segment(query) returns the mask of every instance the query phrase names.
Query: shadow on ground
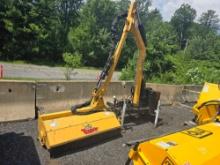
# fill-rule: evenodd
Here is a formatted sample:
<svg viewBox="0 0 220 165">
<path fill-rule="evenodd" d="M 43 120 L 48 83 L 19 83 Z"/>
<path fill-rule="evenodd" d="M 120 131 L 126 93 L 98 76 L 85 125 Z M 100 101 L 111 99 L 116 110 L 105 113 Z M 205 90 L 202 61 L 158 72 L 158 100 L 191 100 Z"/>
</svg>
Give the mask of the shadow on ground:
<svg viewBox="0 0 220 165">
<path fill-rule="evenodd" d="M 121 129 L 118 129 L 111 131 L 93 136 L 89 137 L 85 139 L 80 140 L 69 143 L 66 144 L 52 149 L 50 150 L 50 154 L 51 158 L 56 158 L 61 157 L 63 156 L 72 154 L 76 152 L 87 150 L 92 147 L 101 145 L 114 139 L 116 139 L 120 137 L 122 137 L 120 130 Z"/>
<path fill-rule="evenodd" d="M 3 165 L 40 165 L 40 160 L 36 149 L 32 137 L 28 136 L 24 136 L 23 133 L 19 133 L 9 132 L 11 133 L 0 134 L 0 164 Z"/>
<path fill-rule="evenodd" d="M 124 122 L 124 126 L 123 126 L 125 130 L 129 129 L 133 129 L 134 126 L 142 125 L 143 124 L 150 123 L 154 124 L 155 118 L 155 116 L 145 112 L 146 113 L 136 113 L 130 114 L 125 116 Z M 163 120 L 159 117 L 158 119 L 157 126 L 158 127 L 163 124 Z"/>
</svg>

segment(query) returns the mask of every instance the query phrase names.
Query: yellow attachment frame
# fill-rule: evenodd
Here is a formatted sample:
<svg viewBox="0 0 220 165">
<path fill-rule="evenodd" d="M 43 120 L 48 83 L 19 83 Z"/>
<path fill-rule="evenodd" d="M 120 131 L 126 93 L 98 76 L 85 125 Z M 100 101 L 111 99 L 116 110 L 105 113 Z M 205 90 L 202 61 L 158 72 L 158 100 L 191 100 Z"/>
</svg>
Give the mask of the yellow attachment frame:
<svg viewBox="0 0 220 165">
<path fill-rule="evenodd" d="M 143 78 L 143 68 L 144 62 L 146 55 L 146 48 L 143 39 L 139 30 L 139 22 L 137 16 L 137 2 L 133 1 L 135 2 L 132 2 L 128 11 L 128 13 L 120 40 L 114 52 L 112 64 L 108 72 L 108 76 L 104 82 L 99 88 L 94 90 L 92 94 L 92 100 L 89 106 L 84 107 L 77 109 L 77 112 L 89 112 L 95 110 L 99 110 L 106 109 L 103 99 L 103 97 L 106 92 L 110 82 L 112 78 L 112 76 L 115 70 L 121 54 L 125 41 L 127 37 L 127 33 L 130 32 L 132 33 L 136 42 L 136 44 L 139 50 L 139 55 L 137 61 L 137 65 L 135 81 L 135 85 L 134 96 L 132 101 L 134 106 L 138 106 L 139 104 L 139 99 L 141 90 L 141 86 Z"/>
<path fill-rule="evenodd" d="M 41 115 L 38 120 L 38 137 L 42 145 L 46 146 L 47 150 L 70 142 L 80 140 L 99 134 L 104 133 L 108 131 L 112 131 L 120 128 L 120 124 L 115 116 L 116 115 L 112 112 L 104 111 L 106 112 L 99 112 L 86 115 L 76 115 L 72 114 L 72 112 L 68 110 L 68 111 L 59 112 L 50 114 Z"/>
<path fill-rule="evenodd" d="M 207 81 L 204 85 L 197 102 L 193 107 L 193 112 L 195 115 L 195 122 L 198 124 L 202 124 L 213 121 L 219 118 L 220 102 L 220 86 L 217 84 L 207 83 Z"/>
<path fill-rule="evenodd" d="M 153 139 L 140 142 L 133 147 L 129 152 L 128 157 L 132 161 L 134 165 L 199 165 L 215 165 L 219 164 L 220 160 L 220 152 L 217 146 L 220 145 L 220 119 L 219 115 L 220 101 L 220 90 L 219 85 L 210 83 L 205 83 L 198 100 L 193 108 L 193 112 L 196 116 L 196 121 L 199 125 L 195 127 L 185 130 L 179 131 L 175 133 Z"/>
<path fill-rule="evenodd" d="M 139 50 L 139 56 L 137 62 L 137 68 L 135 82 L 135 88 L 133 100 L 133 104 L 139 106 L 139 100 L 142 80 L 143 78 L 143 67 L 145 56 L 146 56 L 145 51 L 146 51 L 145 46 L 143 39 L 139 30 L 139 24 L 136 11 L 137 5 L 136 1 L 133 1 L 130 6 L 123 31 L 119 42 L 116 48 L 112 57 L 112 63 L 105 80 L 98 89 L 94 89 L 92 93 L 92 98 L 90 104 L 86 106 L 76 109 L 77 114 L 69 110 L 61 112 L 40 115 L 38 119 L 38 138 L 42 145 L 46 146 L 48 149 L 71 142 L 81 140 L 91 136 L 97 135 L 106 132 L 118 129 L 120 128 L 120 124 L 116 116 L 113 112 L 108 111 L 108 110 L 104 103 L 103 97 L 111 80 L 112 76 L 120 57 L 122 49 L 126 39 L 128 32 L 132 32 L 134 36 L 137 46 Z"/>
<path fill-rule="evenodd" d="M 219 164 L 220 160 L 220 152 L 218 147 L 216 147 L 220 145 L 220 123 L 216 122 L 212 122 L 186 130 L 181 131 L 168 135 L 151 140 L 143 142 L 138 145 L 137 149 L 131 149 L 129 152 L 129 157 L 133 162 L 134 165 L 215 165 Z"/>
</svg>

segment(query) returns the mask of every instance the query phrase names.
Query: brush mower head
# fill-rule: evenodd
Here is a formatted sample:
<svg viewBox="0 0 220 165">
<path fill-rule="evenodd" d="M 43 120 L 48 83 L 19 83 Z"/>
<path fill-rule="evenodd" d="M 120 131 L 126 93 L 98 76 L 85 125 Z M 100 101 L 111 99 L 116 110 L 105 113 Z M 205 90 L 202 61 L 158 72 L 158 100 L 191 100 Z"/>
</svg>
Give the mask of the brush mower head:
<svg viewBox="0 0 220 165">
<path fill-rule="evenodd" d="M 134 148 L 130 150 L 129 154 L 129 158 L 133 163 L 135 165 L 149 164 L 156 165 L 199 165 L 215 165 L 219 164 L 220 160 L 220 153 L 218 147 L 220 144 L 219 138 L 220 138 L 220 122 L 213 122 L 188 129 L 165 136 L 156 138 L 155 139 L 139 143 Z"/>
<path fill-rule="evenodd" d="M 104 133 L 115 130 L 120 129 L 120 124 L 118 120 L 113 112 L 105 111 L 98 112 L 84 115 L 74 114 L 70 111 L 62 111 L 64 112 L 59 112 L 55 113 L 40 115 L 38 119 L 38 138 L 43 146 L 44 146 L 48 149 L 49 149 L 62 145 L 72 142 L 82 140 L 86 138 Z"/>
</svg>

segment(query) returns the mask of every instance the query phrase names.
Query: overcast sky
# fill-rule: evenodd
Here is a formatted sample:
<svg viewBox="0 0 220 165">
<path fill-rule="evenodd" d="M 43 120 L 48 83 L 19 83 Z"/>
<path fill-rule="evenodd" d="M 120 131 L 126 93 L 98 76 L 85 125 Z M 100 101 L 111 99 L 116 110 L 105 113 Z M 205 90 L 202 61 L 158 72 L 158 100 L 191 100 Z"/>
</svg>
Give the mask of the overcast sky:
<svg viewBox="0 0 220 165">
<path fill-rule="evenodd" d="M 201 13 L 205 12 L 210 9 L 215 10 L 219 16 L 220 18 L 220 0 L 152 0 L 153 6 L 154 7 L 160 10 L 160 11 L 162 15 L 164 20 L 169 21 L 173 14 L 174 14 L 175 10 L 179 8 L 182 5 L 180 4 L 186 3 L 190 4 L 195 10 L 196 8 L 197 14 L 197 20 L 199 16 L 200 18 Z"/>
</svg>

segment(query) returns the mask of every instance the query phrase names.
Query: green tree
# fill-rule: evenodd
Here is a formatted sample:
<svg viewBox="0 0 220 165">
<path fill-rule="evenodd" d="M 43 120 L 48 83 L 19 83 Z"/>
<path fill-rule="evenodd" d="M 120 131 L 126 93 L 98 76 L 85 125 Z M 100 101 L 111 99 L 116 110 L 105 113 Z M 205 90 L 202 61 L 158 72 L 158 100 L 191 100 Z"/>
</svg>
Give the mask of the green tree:
<svg viewBox="0 0 220 165">
<path fill-rule="evenodd" d="M 116 5 L 117 9 L 117 11 L 120 11 L 120 13 L 124 13 L 128 11 L 127 10 L 130 4 L 130 1 L 128 0 L 119 0 Z"/>
<path fill-rule="evenodd" d="M 154 77 L 160 77 L 163 73 L 167 72 L 172 69 L 172 66 L 169 60 L 167 60 L 166 56 L 168 55 L 172 55 L 176 53 L 178 49 L 178 47 L 176 44 L 176 35 L 172 27 L 169 23 L 165 23 L 161 22 L 158 25 L 158 22 L 153 22 L 156 24 L 152 25 L 152 30 L 154 25 L 154 27 L 155 27 L 153 31 L 149 32 L 148 36 L 147 55 L 144 67 L 144 71 L 146 79 L 149 80 L 153 78 Z M 134 55 L 134 57 L 129 59 L 129 61 L 125 68 L 123 69 L 121 79 L 130 79 L 134 78 L 135 73 L 136 61 L 136 56 L 138 55 Z"/>
<path fill-rule="evenodd" d="M 2 0 L 0 3 L 0 31 L 2 35 L 0 37 L 0 54 L 2 59 L 9 60 L 18 60 L 16 59 L 32 61 L 36 59 L 39 60 L 52 61 L 62 60 L 62 53 L 65 49 L 68 44 L 66 41 L 69 26 L 76 24 L 77 13 L 82 0 L 67 1 L 61 0 L 38 0 L 34 1 L 30 0 Z M 63 31 L 59 29 L 66 29 Z"/>
<path fill-rule="evenodd" d="M 182 49 L 184 49 L 188 38 L 189 37 L 189 33 L 188 33 L 190 28 L 193 23 L 194 20 L 196 16 L 196 10 L 192 8 L 191 7 L 189 4 L 182 4 L 180 8 L 176 10 L 174 14 L 171 19 L 171 23 L 175 29 L 177 33 L 178 37 L 179 44 Z"/>
<path fill-rule="evenodd" d="M 176 53 L 178 49 L 178 45 L 176 43 L 176 35 L 174 31 L 172 26 L 170 24 L 161 22 L 163 23 L 159 24 L 155 24 L 155 30 L 151 32 L 148 36 L 149 41 L 148 48 L 148 53 L 147 60 L 149 64 L 149 68 L 146 73 L 149 78 L 152 76 L 159 76 L 165 72 L 171 69 L 171 67 L 169 61 L 166 60 L 166 55 L 172 55 Z"/>
<path fill-rule="evenodd" d="M 219 20 L 217 13 L 216 15 L 216 11 L 212 10 L 208 10 L 207 12 L 202 13 L 201 17 L 199 19 L 200 24 L 206 28 L 206 29 L 210 30 L 217 31 L 219 27 L 219 23 L 220 19 Z"/>
<path fill-rule="evenodd" d="M 81 66 L 81 55 L 79 54 L 73 54 L 66 52 L 67 53 L 63 53 L 63 59 L 65 63 L 65 70 L 64 74 L 66 79 L 69 80 L 71 79 L 71 74 L 74 69 L 80 66 Z"/>
<path fill-rule="evenodd" d="M 138 10 L 139 14 L 142 18 L 141 19 L 145 20 L 145 18 L 147 18 L 149 14 L 150 10 L 149 12 L 149 8 L 152 4 L 152 0 L 139 0 L 138 3 Z"/>
<path fill-rule="evenodd" d="M 81 22 L 77 28 L 72 28 L 69 34 L 69 40 L 72 47 L 72 51 L 82 53 L 82 58 L 85 65 L 94 66 L 98 67 L 103 66 L 107 58 L 109 52 L 111 39 L 110 36 L 111 23 L 116 14 L 116 6 L 115 2 L 108 0 L 101 0 L 103 1 L 95 0 L 88 0 L 86 4 L 82 7 L 80 15 Z"/>
<path fill-rule="evenodd" d="M 10 0 L 4 3 L 3 10 L 1 7 L 0 16 L 1 14 L 0 21 L 2 25 L 1 30 L 2 36 L 4 43 L 1 43 L 1 50 L 3 59 L 12 60 L 21 59 L 28 60 L 32 60 L 39 57 L 44 54 L 44 55 L 55 49 L 49 49 L 48 52 L 44 44 L 48 41 L 51 36 L 51 30 L 54 28 L 52 23 L 55 19 L 53 9 L 52 0 L 44 1 L 40 1 L 22 0 L 24 1 L 16 0 Z M 47 45 L 47 47 L 51 47 L 51 45 Z M 50 53 L 54 54 L 54 51 Z"/>
<path fill-rule="evenodd" d="M 206 81 L 210 82 L 217 83 L 220 81 L 220 77 L 218 76 L 220 73 L 220 66 L 218 61 L 200 60 L 196 59 L 192 59 L 187 56 L 182 52 L 180 52 L 174 56 L 167 56 L 168 60 L 172 63 L 173 67 L 174 68 L 170 71 L 162 75 L 163 76 L 159 79 L 153 80 L 155 82 L 173 83 L 178 84 L 201 84 L 205 82 Z"/>
<path fill-rule="evenodd" d="M 192 59 L 204 60 L 213 61 L 220 61 L 220 37 L 216 35 L 215 34 L 210 32 L 211 33 L 206 34 L 206 36 L 205 37 L 201 36 L 196 36 L 191 40 L 189 41 L 189 45 L 186 50 L 186 54 Z"/>
<path fill-rule="evenodd" d="M 78 23 L 80 23 L 79 17 L 80 7 L 82 6 L 83 2 L 83 0 L 55 0 L 54 3 L 55 5 L 55 9 L 57 13 L 58 18 L 57 20 L 59 23 L 58 29 L 59 31 L 59 38 L 61 46 L 65 49 L 64 51 L 68 49 L 68 34 L 70 30 L 70 28 L 76 27 Z"/>
<path fill-rule="evenodd" d="M 12 1 L 6 0 L 1 0 L 0 3 L 0 34 L 0 58 L 3 59 L 7 59 L 9 58 L 8 55 L 5 55 L 5 52 L 8 52 L 10 42 L 12 37 L 13 25 L 12 21 L 8 19 L 8 13 L 7 15 L 8 10 L 12 8 Z"/>
</svg>

